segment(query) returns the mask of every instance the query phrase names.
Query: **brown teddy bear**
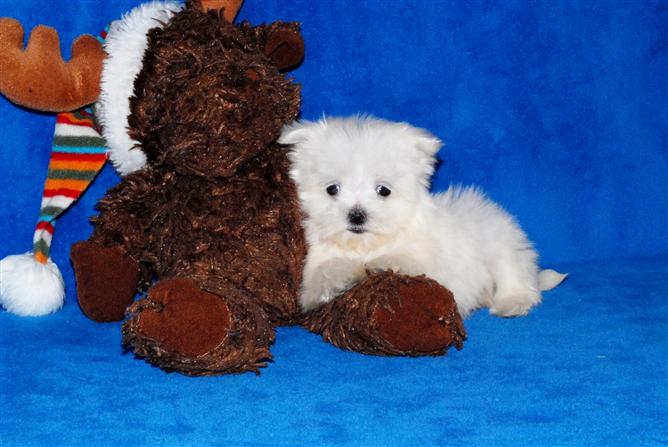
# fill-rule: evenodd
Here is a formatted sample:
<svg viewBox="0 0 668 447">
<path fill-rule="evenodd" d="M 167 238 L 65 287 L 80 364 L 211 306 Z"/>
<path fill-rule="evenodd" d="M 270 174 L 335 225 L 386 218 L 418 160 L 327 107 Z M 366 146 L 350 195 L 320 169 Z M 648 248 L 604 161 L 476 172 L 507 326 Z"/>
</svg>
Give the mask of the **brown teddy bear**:
<svg viewBox="0 0 668 447">
<path fill-rule="evenodd" d="M 166 23 L 149 31 L 142 66 L 135 79 L 128 120 L 128 134 L 145 157 L 145 165 L 127 174 L 99 203 L 94 232 L 88 241 L 76 243 L 71 250 L 80 307 L 89 318 L 98 321 L 116 321 L 128 317 L 122 328 L 124 345 L 160 368 L 190 375 L 205 375 L 259 370 L 270 358 L 275 326 L 301 324 L 342 348 L 378 355 L 435 355 L 444 353 L 452 345 L 460 348 L 466 335 L 451 292 L 427 277 L 409 277 L 387 272 L 373 273 L 333 302 L 304 316 L 296 303 L 306 248 L 296 190 L 288 175 L 287 150 L 276 142 L 282 127 L 298 116 L 301 89 L 281 73 L 299 64 L 304 52 L 298 24 L 278 22 L 267 25 L 231 24 L 240 2 L 202 0 L 189 2 Z M 132 304 L 136 292 L 147 289 L 146 296 Z"/>
</svg>

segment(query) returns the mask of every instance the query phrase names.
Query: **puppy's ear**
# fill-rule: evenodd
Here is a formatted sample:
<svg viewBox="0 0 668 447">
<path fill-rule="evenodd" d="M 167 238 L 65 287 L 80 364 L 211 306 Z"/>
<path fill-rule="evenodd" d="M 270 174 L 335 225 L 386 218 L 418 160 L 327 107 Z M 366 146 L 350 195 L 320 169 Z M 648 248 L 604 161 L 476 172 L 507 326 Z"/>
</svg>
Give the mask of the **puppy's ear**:
<svg viewBox="0 0 668 447">
<path fill-rule="evenodd" d="M 436 137 L 429 132 L 420 128 L 411 127 L 408 128 L 415 143 L 416 153 L 417 158 L 416 161 L 420 171 L 419 177 L 421 183 L 425 188 L 429 188 L 430 179 L 433 174 L 436 162 L 435 155 L 442 146 L 442 142 Z"/>
<path fill-rule="evenodd" d="M 416 142 L 417 149 L 429 157 L 433 157 L 439 151 L 443 144 L 441 140 L 436 137 L 429 132 L 423 129 L 418 128 L 414 128 L 413 130 Z"/>
<path fill-rule="evenodd" d="M 308 140 L 311 132 L 311 127 L 312 123 L 305 121 L 303 122 L 295 121 L 292 123 L 284 126 L 278 139 L 278 143 L 285 145 L 297 145 Z"/>
<path fill-rule="evenodd" d="M 290 176 L 298 185 L 301 181 L 301 177 L 302 165 L 304 161 L 304 156 L 299 147 L 311 138 L 313 123 L 306 121 L 295 121 L 284 126 L 278 139 L 278 143 L 283 145 L 290 146 L 287 158 L 291 161 Z"/>
</svg>

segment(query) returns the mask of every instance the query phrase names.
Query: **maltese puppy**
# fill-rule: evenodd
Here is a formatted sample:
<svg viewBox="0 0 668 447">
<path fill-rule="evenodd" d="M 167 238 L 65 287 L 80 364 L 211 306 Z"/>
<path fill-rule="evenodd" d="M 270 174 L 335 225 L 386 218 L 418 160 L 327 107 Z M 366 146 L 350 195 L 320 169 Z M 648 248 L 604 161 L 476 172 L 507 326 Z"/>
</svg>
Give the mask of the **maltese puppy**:
<svg viewBox="0 0 668 447">
<path fill-rule="evenodd" d="M 551 270 L 538 270 L 536 251 L 513 217 L 474 188 L 453 187 L 440 194 L 432 195 L 428 189 L 440 141 L 428 132 L 403 123 L 395 123 L 369 117 L 354 117 L 345 119 L 323 119 L 318 122 L 296 122 L 284 128 L 279 143 L 290 146 L 291 176 L 297 186 L 305 220 L 304 224 L 308 246 L 300 298 L 302 309 L 307 312 L 333 299 L 356 283 L 369 272 L 389 269 L 405 275 L 427 275 L 453 292 L 460 314 L 464 317 L 477 308 L 489 307 L 491 313 L 501 316 L 523 316 L 541 300 L 541 291 L 556 287 L 566 276 Z"/>
</svg>

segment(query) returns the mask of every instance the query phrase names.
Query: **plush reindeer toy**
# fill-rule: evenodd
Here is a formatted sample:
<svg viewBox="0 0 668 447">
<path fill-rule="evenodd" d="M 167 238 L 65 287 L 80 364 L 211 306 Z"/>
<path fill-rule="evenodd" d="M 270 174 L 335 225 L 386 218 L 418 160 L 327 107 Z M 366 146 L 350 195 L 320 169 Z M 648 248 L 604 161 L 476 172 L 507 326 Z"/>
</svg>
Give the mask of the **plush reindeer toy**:
<svg viewBox="0 0 668 447">
<path fill-rule="evenodd" d="M 124 344 L 131 350 L 162 368 L 196 376 L 256 370 L 269 360 L 275 325 L 302 324 L 338 346 L 360 352 L 383 355 L 434 355 L 444 353 L 452 344 L 460 348 L 465 334 L 451 293 L 426 277 L 408 277 L 388 272 L 373 273 L 333 302 L 304 316 L 297 302 L 306 247 L 296 189 L 288 175 L 287 149 L 276 142 L 282 127 L 298 117 L 301 88 L 283 73 L 301 63 L 304 47 L 298 24 L 279 22 L 257 26 L 232 23 L 241 2 L 200 0 L 181 4 L 154 2 L 136 9 L 110 27 L 105 46 L 107 53 L 101 78 L 101 93 L 96 109 L 112 161 L 124 178 L 100 200 L 92 237 L 71 247 L 80 307 L 88 317 L 99 322 L 127 319 L 122 327 Z M 136 293 L 146 290 L 145 296 L 133 303 Z M 132 48 L 144 55 L 126 54 Z"/>
</svg>

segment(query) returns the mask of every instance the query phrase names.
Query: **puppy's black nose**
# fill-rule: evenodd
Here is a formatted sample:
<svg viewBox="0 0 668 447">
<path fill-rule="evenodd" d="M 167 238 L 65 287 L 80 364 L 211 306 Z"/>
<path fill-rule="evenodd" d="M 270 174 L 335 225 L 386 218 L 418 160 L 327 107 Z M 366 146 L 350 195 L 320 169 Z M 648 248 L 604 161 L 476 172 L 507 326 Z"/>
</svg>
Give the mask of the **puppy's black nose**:
<svg viewBox="0 0 668 447">
<path fill-rule="evenodd" d="M 356 225 L 362 225 L 366 223 L 367 217 L 366 213 L 362 209 L 358 208 L 352 208 L 348 214 L 348 220 L 351 224 Z"/>
</svg>

